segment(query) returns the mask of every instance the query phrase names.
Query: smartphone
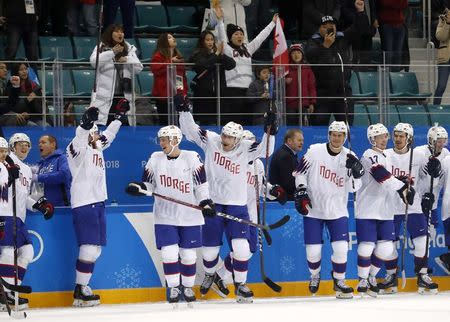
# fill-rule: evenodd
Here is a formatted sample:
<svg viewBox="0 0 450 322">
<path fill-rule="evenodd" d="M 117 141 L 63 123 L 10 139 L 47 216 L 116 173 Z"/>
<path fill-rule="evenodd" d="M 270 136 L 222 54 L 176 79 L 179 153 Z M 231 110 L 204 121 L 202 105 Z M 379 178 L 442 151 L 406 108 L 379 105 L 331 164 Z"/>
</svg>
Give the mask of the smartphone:
<svg viewBox="0 0 450 322">
<path fill-rule="evenodd" d="M 331 34 L 334 33 L 334 29 L 332 28 L 327 28 L 327 34 Z"/>
</svg>

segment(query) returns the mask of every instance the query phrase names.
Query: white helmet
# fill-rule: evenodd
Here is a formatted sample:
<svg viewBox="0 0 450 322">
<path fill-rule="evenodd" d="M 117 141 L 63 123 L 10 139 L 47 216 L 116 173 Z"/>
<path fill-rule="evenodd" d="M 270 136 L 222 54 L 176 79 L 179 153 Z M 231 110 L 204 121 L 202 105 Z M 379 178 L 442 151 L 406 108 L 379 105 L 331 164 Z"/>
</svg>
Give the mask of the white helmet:
<svg viewBox="0 0 450 322">
<path fill-rule="evenodd" d="M 412 126 L 408 123 L 399 123 L 394 127 L 393 131 L 394 133 L 397 132 L 402 132 L 406 134 L 408 139 L 411 139 L 414 135 L 414 131 Z"/>
<path fill-rule="evenodd" d="M 252 132 L 248 130 L 244 130 L 242 134 L 242 139 L 245 140 L 256 141 L 256 137 Z"/>
<path fill-rule="evenodd" d="M 344 133 L 346 138 L 347 138 L 347 130 L 348 130 L 345 122 L 341 121 L 334 121 L 329 125 L 328 130 L 328 134 L 330 134 L 330 132 L 335 132 Z"/>
<path fill-rule="evenodd" d="M 182 138 L 182 133 L 180 129 L 176 126 L 174 125 L 171 125 L 163 127 L 158 131 L 158 138 L 164 137 L 168 137 L 171 142 L 174 138 L 176 138 L 178 139 L 178 144 L 181 142 Z"/>
<path fill-rule="evenodd" d="M 367 136 L 369 141 L 372 146 L 375 146 L 375 140 L 374 140 L 376 136 L 384 134 L 388 134 L 389 135 L 388 129 L 382 124 L 380 123 L 375 123 L 377 124 L 370 125 L 367 130 Z"/>
<path fill-rule="evenodd" d="M 447 131 L 443 127 L 435 125 L 436 126 L 431 127 L 428 132 L 427 135 L 428 141 L 428 145 L 431 147 L 433 147 L 438 139 L 446 139 L 445 145 L 447 144 L 448 136 L 448 135 Z"/>
<path fill-rule="evenodd" d="M 236 144 L 238 144 L 242 139 L 243 133 L 243 129 L 242 125 L 239 124 L 231 121 L 224 125 L 221 133 L 228 136 L 235 137 L 236 139 Z"/>
<path fill-rule="evenodd" d="M 9 147 L 11 151 L 14 151 L 15 144 L 18 142 L 27 142 L 31 149 L 31 142 L 29 136 L 24 133 L 16 133 L 12 135 L 9 140 Z"/>
<path fill-rule="evenodd" d="M 8 143 L 5 138 L 1 137 L 0 138 L 0 148 L 4 148 L 8 149 Z"/>
</svg>

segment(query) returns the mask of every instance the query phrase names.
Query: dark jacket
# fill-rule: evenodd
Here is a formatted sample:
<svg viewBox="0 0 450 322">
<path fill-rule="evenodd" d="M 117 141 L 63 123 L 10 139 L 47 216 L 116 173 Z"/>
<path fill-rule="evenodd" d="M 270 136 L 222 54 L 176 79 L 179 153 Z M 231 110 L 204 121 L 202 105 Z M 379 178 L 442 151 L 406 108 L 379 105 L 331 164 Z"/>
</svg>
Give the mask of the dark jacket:
<svg viewBox="0 0 450 322">
<path fill-rule="evenodd" d="M 20 91 L 20 87 L 14 88 L 9 81 L 6 86 L 7 87 L 1 87 L 0 90 L 0 96 L 7 96 L 7 98 L 1 98 L 0 101 L 0 115 L 6 114 L 7 113 L 13 110 L 13 108 L 17 103 L 19 96 Z"/>
<path fill-rule="evenodd" d="M 294 194 L 296 189 L 295 184 L 295 179 L 292 173 L 295 169 L 297 165 L 298 161 L 298 157 L 293 152 L 287 145 L 283 144 L 273 155 L 270 163 L 269 174 L 269 182 L 272 184 L 278 184 L 285 190 L 287 194 L 288 200 L 294 200 Z"/>
<path fill-rule="evenodd" d="M 351 43 L 369 29 L 368 19 L 366 14 L 362 12 L 355 15 L 355 19 L 353 24 L 348 29 L 343 32 L 338 31 L 334 42 L 329 49 L 323 46 L 323 37 L 318 33 L 314 34 L 308 42 L 306 53 L 307 58 L 310 64 L 317 64 L 334 65 L 332 66 L 312 66 L 313 71 L 316 79 L 317 97 L 340 96 L 344 96 L 342 74 L 338 53 L 341 55 L 344 65 L 350 63 L 350 51 Z M 346 89 L 346 95 L 351 97 L 351 89 L 349 82 L 351 75 L 351 69 L 344 66 L 344 78 Z"/>
<path fill-rule="evenodd" d="M 264 92 L 268 91 L 268 82 L 265 82 L 259 79 L 257 79 L 252 82 L 247 90 L 247 95 L 248 99 L 245 101 L 252 105 L 252 111 L 255 113 L 262 114 L 266 112 L 269 108 L 269 99 L 261 97 Z M 267 88 L 265 88 L 265 83 L 267 83 Z"/>
<path fill-rule="evenodd" d="M 339 0 L 303 0 L 303 10 L 302 39 L 309 39 L 318 29 L 321 23 L 321 19 L 324 15 L 328 15 L 332 16 L 338 21 L 340 17 L 340 5 Z"/>
<path fill-rule="evenodd" d="M 72 177 L 69 168 L 67 158 L 64 152 L 58 149 L 54 151 L 54 153 L 39 161 L 38 182 L 44 184 L 44 196 L 55 206 L 70 206 L 70 189 Z"/>
<path fill-rule="evenodd" d="M 3 0 L 2 4 L 4 9 L 4 13 L 7 20 L 7 24 L 12 25 L 18 25 L 25 29 L 31 30 L 32 28 L 37 26 L 37 18 L 39 17 L 41 9 L 41 0 L 34 0 L 35 10 L 35 15 L 30 14 L 26 14 L 25 7 L 25 1 L 21 0 L 13 0 L 15 1 L 7 0 Z"/>
<path fill-rule="evenodd" d="M 341 7 L 341 14 L 339 22 L 340 30 L 344 30 L 348 28 L 353 24 L 355 17 L 357 13 L 355 6 L 355 0 L 342 0 L 343 3 Z M 373 37 L 376 34 L 377 30 L 373 25 L 374 20 L 378 20 L 376 9 L 375 0 L 369 0 L 369 10 L 365 9 L 366 14 L 370 12 L 369 22 L 370 26 L 368 34 Z"/>
</svg>

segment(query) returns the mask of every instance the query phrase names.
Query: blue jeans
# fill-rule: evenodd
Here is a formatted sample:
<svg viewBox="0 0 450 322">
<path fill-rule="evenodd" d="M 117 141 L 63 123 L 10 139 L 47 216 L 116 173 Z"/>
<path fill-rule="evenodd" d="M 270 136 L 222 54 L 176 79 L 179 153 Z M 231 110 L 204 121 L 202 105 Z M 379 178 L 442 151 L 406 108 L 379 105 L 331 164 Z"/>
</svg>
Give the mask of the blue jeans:
<svg viewBox="0 0 450 322">
<path fill-rule="evenodd" d="M 438 64 L 438 81 L 434 96 L 433 104 L 436 105 L 440 105 L 442 100 L 442 96 L 445 91 L 449 77 L 450 73 L 450 62 L 448 62 L 444 64 Z"/>
<path fill-rule="evenodd" d="M 383 24 L 385 25 L 380 25 L 379 30 L 382 50 L 386 52 L 387 58 L 386 63 L 389 65 L 395 64 L 396 65 L 401 64 L 402 60 L 402 50 L 405 39 L 406 33 L 405 27 L 403 25 L 398 27 L 387 24 Z M 394 67 L 393 70 L 400 70 L 400 67 Z"/>
</svg>

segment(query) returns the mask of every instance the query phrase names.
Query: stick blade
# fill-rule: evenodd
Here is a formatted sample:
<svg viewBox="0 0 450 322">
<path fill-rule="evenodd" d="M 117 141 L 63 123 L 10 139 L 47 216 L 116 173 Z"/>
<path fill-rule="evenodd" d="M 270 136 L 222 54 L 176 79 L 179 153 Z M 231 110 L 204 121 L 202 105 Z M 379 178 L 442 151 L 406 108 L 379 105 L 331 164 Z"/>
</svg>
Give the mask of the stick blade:
<svg viewBox="0 0 450 322">
<path fill-rule="evenodd" d="M 8 283 L 3 279 L 1 279 L 1 284 L 11 291 L 21 293 L 28 294 L 32 292 L 32 290 L 31 286 L 21 285 L 16 285 Z"/>
<path fill-rule="evenodd" d="M 275 229 L 280 227 L 284 225 L 290 220 L 290 216 L 288 215 L 286 215 L 278 221 L 274 223 L 269 225 L 270 230 L 271 229 Z"/>
<path fill-rule="evenodd" d="M 11 317 L 15 319 L 24 319 L 28 316 L 27 315 L 25 311 L 19 311 L 11 310 L 10 314 L 10 318 Z"/>
<path fill-rule="evenodd" d="M 262 229 L 262 231 L 265 237 L 267 244 L 267 245 L 271 246 L 269 245 L 272 245 L 272 239 L 268 231 L 264 229 Z"/>
<path fill-rule="evenodd" d="M 402 284 L 402 289 L 404 289 L 406 285 L 406 274 L 404 268 L 401 272 Z"/>
<path fill-rule="evenodd" d="M 274 291 L 278 293 L 281 292 L 282 288 L 282 287 L 274 282 L 269 278 L 266 275 L 263 279 L 264 283 L 270 288 Z"/>
</svg>

